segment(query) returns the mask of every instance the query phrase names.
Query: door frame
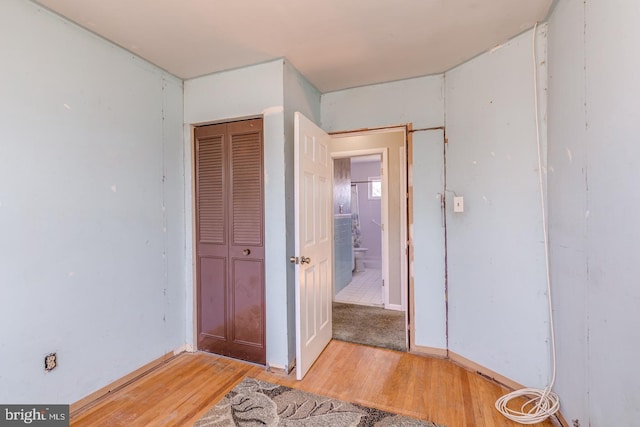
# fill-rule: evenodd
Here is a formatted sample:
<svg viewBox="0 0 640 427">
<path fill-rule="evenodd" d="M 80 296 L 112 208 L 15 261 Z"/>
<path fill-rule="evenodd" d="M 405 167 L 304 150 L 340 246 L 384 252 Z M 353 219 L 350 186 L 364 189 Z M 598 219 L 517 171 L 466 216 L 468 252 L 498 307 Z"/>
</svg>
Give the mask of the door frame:
<svg viewBox="0 0 640 427">
<path fill-rule="evenodd" d="M 401 295 L 401 304 L 390 306 L 389 302 L 389 233 L 388 220 L 389 216 L 388 197 L 383 197 L 383 223 L 385 224 L 383 240 L 383 271 L 385 283 L 385 308 L 405 311 L 405 323 L 408 327 L 410 320 L 410 312 L 413 303 L 409 299 L 411 294 L 409 277 L 408 228 L 408 208 L 406 197 L 401 197 L 400 229 L 404 238 L 400 253 Z M 408 183 L 407 179 L 408 167 L 408 150 L 411 124 L 383 127 L 372 129 L 364 129 L 349 131 L 330 132 L 331 139 L 338 139 L 343 137 L 364 136 L 378 133 L 403 132 L 403 143 L 400 168 L 400 182 L 392 184 L 388 182 L 388 160 L 389 152 L 384 153 L 382 166 L 384 170 L 383 179 L 383 194 L 388 194 L 390 185 L 397 186 L 408 195 Z M 335 152 L 331 153 L 333 171 L 333 158 L 339 158 L 352 157 L 354 152 L 358 155 L 377 154 L 382 150 L 388 150 L 388 148 L 372 148 Z M 407 329 L 407 347 L 409 351 L 412 341 Z M 386 213 L 384 206 L 386 202 Z"/>
</svg>

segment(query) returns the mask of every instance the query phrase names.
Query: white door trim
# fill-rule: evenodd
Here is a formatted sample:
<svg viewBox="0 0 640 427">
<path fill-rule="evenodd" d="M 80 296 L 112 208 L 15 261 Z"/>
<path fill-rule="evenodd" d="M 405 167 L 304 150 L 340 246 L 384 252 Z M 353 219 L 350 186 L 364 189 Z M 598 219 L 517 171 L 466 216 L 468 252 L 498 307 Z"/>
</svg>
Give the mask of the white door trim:
<svg viewBox="0 0 640 427">
<path fill-rule="evenodd" d="M 401 247 L 402 254 L 401 257 L 401 309 L 408 312 L 407 310 L 408 276 L 408 244 L 407 215 L 408 210 L 407 201 L 408 190 L 407 181 L 407 159 L 406 132 L 405 135 L 405 146 L 399 148 L 401 161 L 400 166 L 400 179 L 398 191 L 400 192 L 401 196 L 401 225 L 400 223 L 401 234 L 404 238 Z M 408 328 L 407 330 L 407 343 L 408 341 Z"/>
</svg>

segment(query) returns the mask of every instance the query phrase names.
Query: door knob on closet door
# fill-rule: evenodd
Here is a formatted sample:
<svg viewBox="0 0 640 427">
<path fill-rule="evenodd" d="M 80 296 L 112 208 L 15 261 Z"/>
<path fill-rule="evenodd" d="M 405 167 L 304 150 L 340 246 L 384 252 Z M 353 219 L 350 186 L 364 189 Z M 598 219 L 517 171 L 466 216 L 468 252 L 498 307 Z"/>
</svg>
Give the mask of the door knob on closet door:
<svg viewBox="0 0 640 427">
<path fill-rule="evenodd" d="M 301 256 L 300 260 L 300 264 L 310 264 L 311 262 L 311 258 L 309 257 Z"/>
<path fill-rule="evenodd" d="M 250 249 L 244 249 L 243 251 L 243 255 L 247 256 L 250 255 L 251 252 Z"/>
</svg>

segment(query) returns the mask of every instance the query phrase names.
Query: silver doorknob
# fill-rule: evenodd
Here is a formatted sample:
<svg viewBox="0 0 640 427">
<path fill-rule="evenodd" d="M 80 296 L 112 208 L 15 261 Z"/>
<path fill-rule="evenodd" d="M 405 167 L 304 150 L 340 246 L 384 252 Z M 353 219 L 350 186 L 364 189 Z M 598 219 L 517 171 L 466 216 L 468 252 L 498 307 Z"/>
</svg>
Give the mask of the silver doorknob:
<svg viewBox="0 0 640 427">
<path fill-rule="evenodd" d="M 311 263 L 311 259 L 312 258 L 308 257 L 301 256 L 300 261 L 301 264 L 309 264 Z"/>
<path fill-rule="evenodd" d="M 297 264 L 298 264 L 299 260 L 298 257 L 292 256 L 289 259 L 290 263 Z"/>
<path fill-rule="evenodd" d="M 244 249 L 243 251 L 243 255 L 247 256 L 250 255 L 251 252 L 250 249 Z"/>
</svg>

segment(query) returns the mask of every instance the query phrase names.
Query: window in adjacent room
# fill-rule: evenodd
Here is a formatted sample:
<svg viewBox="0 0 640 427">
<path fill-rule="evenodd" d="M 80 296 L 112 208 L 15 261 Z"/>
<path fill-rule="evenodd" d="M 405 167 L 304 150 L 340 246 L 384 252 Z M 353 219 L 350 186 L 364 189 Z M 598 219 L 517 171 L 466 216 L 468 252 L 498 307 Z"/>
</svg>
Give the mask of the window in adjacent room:
<svg viewBox="0 0 640 427">
<path fill-rule="evenodd" d="M 368 177 L 368 198 L 371 200 L 377 199 L 381 199 L 382 193 L 382 188 L 381 177 L 380 176 L 376 177 Z"/>
</svg>

